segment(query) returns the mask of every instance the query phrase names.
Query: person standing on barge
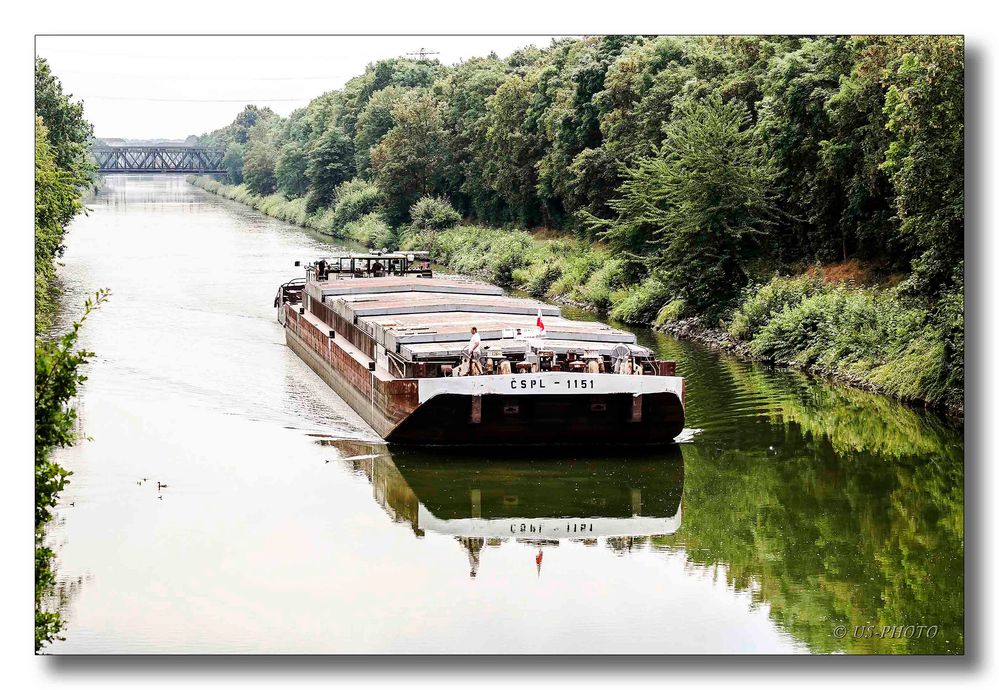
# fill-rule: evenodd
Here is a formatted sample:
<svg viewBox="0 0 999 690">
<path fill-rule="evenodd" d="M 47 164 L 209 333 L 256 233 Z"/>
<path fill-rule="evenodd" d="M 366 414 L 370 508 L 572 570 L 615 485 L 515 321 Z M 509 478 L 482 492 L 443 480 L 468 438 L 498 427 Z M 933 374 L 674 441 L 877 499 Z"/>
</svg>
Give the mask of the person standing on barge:
<svg viewBox="0 0 999 690">
<path fill-rule="evenodd" d="M 469 357 L 472 358 L 476 357 L 481 344 L 481 340 L 476 327 L 471 327 L 471 337 L 468 345 L 469 353 Z"/>
<path fill-rule="evenodd" d="M 468 344 L 469 358 L 469 375 L 475 375 L 481 374 L 481 364 L 479 360 L 481 340 L 476 326 L 471 327 L 471 336 Z"/>
</svg>

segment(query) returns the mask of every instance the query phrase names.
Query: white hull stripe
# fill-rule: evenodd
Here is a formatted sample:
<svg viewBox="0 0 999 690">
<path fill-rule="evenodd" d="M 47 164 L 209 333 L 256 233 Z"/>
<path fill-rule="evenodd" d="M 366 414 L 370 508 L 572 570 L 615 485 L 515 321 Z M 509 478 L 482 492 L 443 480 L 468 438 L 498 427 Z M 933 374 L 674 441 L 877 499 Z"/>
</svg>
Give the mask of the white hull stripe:
<svg viewBox="0 0 999 690">
<path fill-rule="evenodd" d="M 471 396 L 480 395 L 550 395 L 567 394 L 590 395 L 624 394 L 639 395 L 659 393 L 672 393 L 682 400 L 682 378 L 646 375 L 596 374 L 560 372 L 530 374 L 488 375 L 418 379 L 419 387 L 418 401 L 422 404 L 439 395 L 452 394 Z"/>
<path fill-rule="evenodd" d="M 672 535 L 680 528 L 682 510 L 678 507 L 676 515 L 668 517 L 637 516 L 622 518 L 599 517 L 501 518 L 497 519 L 467 518 L 444 520 L 437 518 L 421 503 L 418 509 L 418 525 L 420 529 L 440 534 L 468 537 L 546 539 L 582 539 L 596 537 L 611 537 Z"/>
</svg>

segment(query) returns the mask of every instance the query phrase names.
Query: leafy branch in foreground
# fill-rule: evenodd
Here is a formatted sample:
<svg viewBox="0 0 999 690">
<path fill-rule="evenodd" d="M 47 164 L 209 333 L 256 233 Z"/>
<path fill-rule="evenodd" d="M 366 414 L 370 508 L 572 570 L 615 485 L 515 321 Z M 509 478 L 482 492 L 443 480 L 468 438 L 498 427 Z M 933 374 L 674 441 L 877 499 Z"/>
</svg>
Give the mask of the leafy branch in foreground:
<svg viewBox="0 0 999 690">
<path fill-rule="evenodd" d="M 54 449 L 73 445 L 80 439 L 75 430 L 77 413 L 70 403 L 87 377 L 80 370 L 95 353 L 76 348 L 81 327 L 90 314 L 110 298 L 110 290 L 102 289 L 86 300 L 83 315 L 66 333 L 55 339 L 36 338 L 35 351 L 35 639 L 35 651 L 56 639 L 62 627 L 59 612 L 44 610 L 44 600 L 56 583 L 53 567 L 54 552 L 44 544 L 45 527 L 52 517 L 52 512 L 72 473 L 51 459 Z"/>
</svg>

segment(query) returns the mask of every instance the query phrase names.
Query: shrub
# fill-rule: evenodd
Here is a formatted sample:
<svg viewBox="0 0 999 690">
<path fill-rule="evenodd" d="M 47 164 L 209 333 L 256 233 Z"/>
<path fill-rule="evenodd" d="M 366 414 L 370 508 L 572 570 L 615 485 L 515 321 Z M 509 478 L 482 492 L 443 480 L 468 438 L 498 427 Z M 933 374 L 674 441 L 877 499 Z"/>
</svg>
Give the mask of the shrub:
<svg viewBox="0 0 999 690">
<path fill-rule="evenodd" d="M 407 250 L 429 251 L 433 245 L 434 239 L 434 233 L 431 231 L 421 231 L 408 226 L 400 229 L 400 249 Z"/>
<path fill-rule="evenodd" d="M 596 308 L 603 309 L 610 307 L 612 294 L 617 289 L 621 287 L 621 279 L 624 267 L 624 261 L 620 259 L 609 259 L 590 275 L 585 284 L 580 287 L 578 293 L 582 300 L 591 304 Z"/>
<path fill-rule="evenodd" d="M 581 289 L 593 273 L 599 269 L 608 259 L 605 254 L 589 249 L 583 253 L 569 256 L 560 262 L 561 268 L 560 276 L 554 281 L 548 289 L 548 295 L 554 297 L 562 297 L 582 301 Z"/>
<path fill-rule="evenodd" d="M 528 233 L 521 231 L 513 231 L 473 226 L 460 226 L 443 231 L 430 233 L 419 233 L 410 237 L 431 238 L 430 249 L 433 259 L 457 272 L 477 275 L 503 285 L 514 284 L 513 271 L 529 266 L 534 241 Z M 413 239 L 407 239 L 407 247 L 416 248 Z"/>
<path fill-rule="evenodd" d="M 870 377 L 871 381 L 887 391 L 904 399 L 922 399 L 934 402 L 944 402 L 951 397 L 946 386 L 948 371 L 944 340 L 937 333 L 929 332 L 919 335 L 893 349 L 892 355 L 883 364 L 872 371 Z"/>
<path fill-rule="evenodd" d="M 611 312 L 612 317 L 630 323 L 648 323 L 656 316 L 673 294 L 657 277 L 651 276 L 638 285 L 630 286 L 616 302 Z"/>
<path fill-rule="evenodd" d="M 412 221 L 412 227 L 419 230 L 444 230 L 456 226 L 462 218 L 445 197 L 424 196 L 409 208 Z"/>
<path fill-rule="evenodd" d="M 733 314 L 727 330 L 734 338 L 751 339 L 775 315 L 787 307 L 798 304 L 806 297 L 823 291 L 823 282 L 821 277 L 802 276 L 791 278 L 776 276 L 770 282 L 763 285 L 751 285 L 744 290 L 742 301 Z"/>
<path fill-rule="evenodd" d="M 547 256 L 522 268 L 515 269 L 512 274 L 514 284 L 522 286 L 531 296 L 540 298 L 546 296 L 553 283 L 560 277 L 562 270 L 562 265 L 551 256 Z"/>
<path fill-rule="evenodd" d="M 807 296 L 795 305 L 788 305 L 761 328 L 749 344 L 753 355 L 775 362 L 817 366 L 833 372 L 858 376 L 876 385 L 884 391 L 905 399 L 919 399 L 934 403 L 959 401 L 960 389 L 953 380 L 955 362 L 948 355 L 948 338 L 930 313 L 921 304 L 904 302 L 895 291 L 881 291 L 873 289 L 855 289 L 842 286 Z"/>
<path fill-rule="evenodd" d="M 253 205 L 262 212 L 273 217 L 300 225 L 306 225 L 305 199 L 301 198 L 290 201 L 279 192 L 265 197 L 258 197 L 253 200 Z"/>
<path fill-rule="evenodd" d="M 359 220 L 363 217 L 379 210 L 381 201 L 381 193 L 374 184 L 362 180 L 354 179 L 337 186 L 333 208 L 333 229 L 344 228 L 349 224 Z"/>
<path fill-rule="evenodd" d="M 667 302 L 659 311 L 654 321 L 654 326 L 662 326 L 670 322 L 676 321 L 683 317 L 686 311 L 686 304 L 683 300 L 678 298 Z"/>
<path fill-rule="evenodd" d="M 944 342 L 944 356 L 947 363 L 946 378 L 940 385 L 947 391 L 948 402 L 963 404 L 964 374 L 964 267 L 963 260 L 955 271 L 954 287 L 943 295 L 936 307 L 933 319 L 940 331 Z"/>
<path fill-rule="evenodd" d="M 331 207 L 313 214 L 306 217 L 305 225 L 310 228 L 324 234 L 335 235 L 338 231 L 334 222 L 334 211 Z"/>
<path fill-rule="evenodd" d="M 283 207 L 282 216 L 284 220 L 303 226 L 307 226 L 306 200 L 303 196 L 286 202 Z"/>
<path fill-rule="evenodd" d="M 394 249 L 397 245 L 397 239 L 393 230 L 378 211 L 364 215 L 359 219 L 348 224 L 343 229 L 343 236 L 371 248 L 384 248 Z"/>
<path fill-rule="evenodd" d="M 488 245 L 488 264 L 491 279 L 502 285 L 512 285 L 512 273 L 514 269 L 528 264 L 528 253 L 532 240 L 528 233 L 520 231 L 504 232 L 492 238 Z"/>
</svg>

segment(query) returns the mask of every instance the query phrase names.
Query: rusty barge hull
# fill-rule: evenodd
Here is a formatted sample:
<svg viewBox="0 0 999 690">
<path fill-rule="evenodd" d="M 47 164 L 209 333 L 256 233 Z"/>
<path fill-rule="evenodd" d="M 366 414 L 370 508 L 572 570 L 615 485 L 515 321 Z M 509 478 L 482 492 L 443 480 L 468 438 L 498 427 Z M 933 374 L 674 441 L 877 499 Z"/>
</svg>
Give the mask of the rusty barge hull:
<svg viewBox="0 0 999 690">
<path fill-rule="evenodd" d="M 628 375 L 617 373 L 569 370 L 568 360 L 585 350 L 590 357 L 607 359 L 609 352 L 642 354 L 632 334 L 595 322 L 578 322 L 562 318 L 557 307 L 504 295 L 497 287 L 463 280 L 397 277 L 306 281 L 300 300 L 279 304 L 278 320 L 284 327 L 287 345 L 386 441 L 403 444 L 436 445 L 526 445 L 669 444 L 682 431 L 684 422 L 683 379 L 672 375 Z M 521 366 L 509 373 L 495 369 L 480 375 L 455 376 L 450 364 L 467 341 L 470 326 L 477 324 L 487 356 L 518 362 L 537 349 L 538 340 L 528 337 L 540 310 L 545 320 L 546 336 L 540 343 L 556 364 L 545 370 Z"/>
</svg>

